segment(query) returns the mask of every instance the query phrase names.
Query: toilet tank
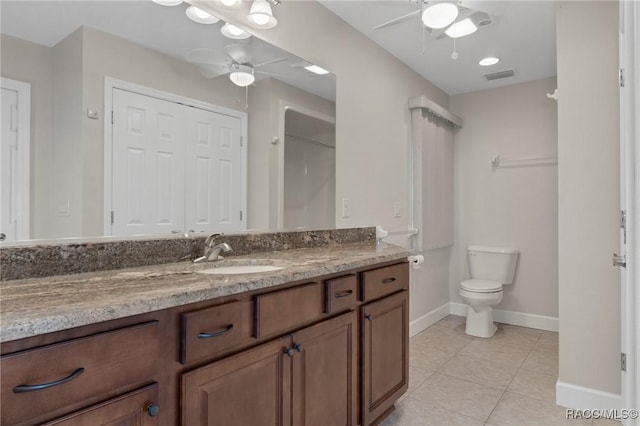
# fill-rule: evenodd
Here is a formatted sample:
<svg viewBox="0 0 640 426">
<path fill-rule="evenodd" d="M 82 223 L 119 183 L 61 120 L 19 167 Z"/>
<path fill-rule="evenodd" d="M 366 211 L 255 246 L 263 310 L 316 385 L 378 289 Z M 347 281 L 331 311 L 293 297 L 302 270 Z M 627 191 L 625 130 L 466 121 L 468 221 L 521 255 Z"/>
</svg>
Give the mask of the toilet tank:
<svg viewBox="0 0 640 426">
<path fill-rule="evenodd" d="M 503 284 L 510 284 L 513 282 L 519 251 L 519 249 L 499 247 L 475 246 L 469 246 L 467 251 L 471 278 L 497 281 Z"/>
</svg>

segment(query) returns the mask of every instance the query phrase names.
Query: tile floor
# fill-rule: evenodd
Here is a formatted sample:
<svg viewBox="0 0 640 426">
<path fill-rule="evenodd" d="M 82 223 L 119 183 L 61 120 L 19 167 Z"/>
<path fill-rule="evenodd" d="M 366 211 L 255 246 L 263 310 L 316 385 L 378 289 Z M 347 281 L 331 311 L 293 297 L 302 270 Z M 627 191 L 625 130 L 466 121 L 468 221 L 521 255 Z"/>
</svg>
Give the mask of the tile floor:
<svg viewBox="0 0 640 426">
<path fill-rule="evenodd" d="M 412 338 L 410 342 L 410 362 L 409 389 L 396 404 L 396 409 L 380 426 L 479 425 L 501 426 L 522 425 L 546 426 L 559 425 L 621 425 L 609 420 L 566 420 L 565 409 L 555 404 L 555 385 L 558 373 L 558 333 L 503 324 L 498 324 L 498 330 L 492 338 L 475 338 L 464 334 L 465 317 L 450 315 Z"/>
</svg>

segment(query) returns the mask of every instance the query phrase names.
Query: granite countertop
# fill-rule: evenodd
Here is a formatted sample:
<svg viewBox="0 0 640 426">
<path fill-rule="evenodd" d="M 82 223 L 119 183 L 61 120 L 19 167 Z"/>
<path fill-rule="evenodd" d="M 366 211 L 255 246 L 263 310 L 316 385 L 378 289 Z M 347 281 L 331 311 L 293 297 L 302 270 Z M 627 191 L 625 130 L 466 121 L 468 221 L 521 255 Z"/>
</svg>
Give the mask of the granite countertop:
<svg viewBox="0 0 640 426">
<path fill-rule="evenodd" d="M 318 247 L 267 252 L 229 258 L 236 262 L 242 259 L 261 259 L 264 263 L 287 267 L 281 270 L 254 274 L 224 275 L 201 274 L 196 271 L 212 268 L 212 263 L 199 263 L 183 262 L 114 270 L 0 282 L 0 341 L 4 342 L 114 319 L 135 315 L 259 289 L 264 289 L 286 283 L 368 266 L 378 263 L 406 258 L 410 253 L 407 249 L 388 244 L 378 248 L 372 241 Z"/>
</svg>

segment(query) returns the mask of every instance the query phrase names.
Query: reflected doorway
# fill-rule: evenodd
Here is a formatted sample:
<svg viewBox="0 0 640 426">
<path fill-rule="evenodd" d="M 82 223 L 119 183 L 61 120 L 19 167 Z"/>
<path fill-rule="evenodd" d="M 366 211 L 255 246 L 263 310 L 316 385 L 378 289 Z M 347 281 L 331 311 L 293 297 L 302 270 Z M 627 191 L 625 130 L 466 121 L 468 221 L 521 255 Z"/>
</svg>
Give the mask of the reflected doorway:
<svg viewBox="0 0 640 426">
<path fill-rule="evenodd" d="M 335 123 L 327 121 L 289 109 L 285 111 L 284 152 L 284 174 L 283 221 L 284 229 L 323 229 L 335 227 Z"/>
</svg>

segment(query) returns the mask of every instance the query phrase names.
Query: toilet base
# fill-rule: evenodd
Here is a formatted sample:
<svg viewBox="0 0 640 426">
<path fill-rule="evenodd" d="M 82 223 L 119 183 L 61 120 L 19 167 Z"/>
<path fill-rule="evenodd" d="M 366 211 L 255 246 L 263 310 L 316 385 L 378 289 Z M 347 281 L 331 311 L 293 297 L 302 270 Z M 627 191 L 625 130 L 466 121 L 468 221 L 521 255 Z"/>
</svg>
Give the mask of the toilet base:
<svg viewBox="0 0 640 426">
<path fill-rule="evenodd" d="M 471 306 L 468 306 L 466 320 L 465 333 L 468 335 L 478 337 L 488 338 L 493 336 L 497 330 L 497 326 L 493 322 L 492 307 L 484 307 L 480 312 L 476 312 Z"/>
</svg>

